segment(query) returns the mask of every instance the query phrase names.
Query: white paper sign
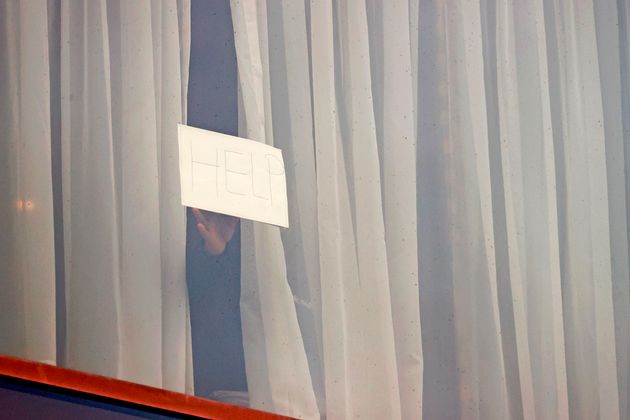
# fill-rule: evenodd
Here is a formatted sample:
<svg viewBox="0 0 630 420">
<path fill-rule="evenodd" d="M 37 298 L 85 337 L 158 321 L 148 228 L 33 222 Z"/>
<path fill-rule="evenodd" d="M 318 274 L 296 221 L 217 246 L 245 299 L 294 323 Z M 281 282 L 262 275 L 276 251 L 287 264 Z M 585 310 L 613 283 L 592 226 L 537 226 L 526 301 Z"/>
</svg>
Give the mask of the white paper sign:
<svg viewBox="0 0 630 420">
<path fill-rule="evenodd" d="M 288 227 L 288 210 L 284 164 L 281 150 L 258 142 L 179 124 L 178 130 L 181 194 L 183 205 L 284 227 Z"/>
</svg>

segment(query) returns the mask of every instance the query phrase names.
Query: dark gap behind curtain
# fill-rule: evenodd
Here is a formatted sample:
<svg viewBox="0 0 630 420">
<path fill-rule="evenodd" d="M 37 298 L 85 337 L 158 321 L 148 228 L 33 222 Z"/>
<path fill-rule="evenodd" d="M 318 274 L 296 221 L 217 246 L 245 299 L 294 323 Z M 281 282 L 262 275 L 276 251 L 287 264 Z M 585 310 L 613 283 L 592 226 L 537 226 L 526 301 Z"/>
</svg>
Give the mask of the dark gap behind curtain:
<svg viewBox="0 0 630 420">
<path fill-rule="evenodd" d="M 247 390 L 242 340 L 240 310 L 240 231 L 238 230 L 222 255 L 217 257 L 209 256 L 204 252 L 200 237 L 196 231 L 196 221 L 189 210 L 187 228 L 187 278 L 191 316 L 195 394 L 204 397 L 212 397 L 212 392 L 222 390 L 243 391 Z M 192 0 L 191 5 L 191 49 L 188 94 L 188 125 L 232 135 L 238 134 L 236 55 L 229 0 L 211 1 Z"/>
</svg>

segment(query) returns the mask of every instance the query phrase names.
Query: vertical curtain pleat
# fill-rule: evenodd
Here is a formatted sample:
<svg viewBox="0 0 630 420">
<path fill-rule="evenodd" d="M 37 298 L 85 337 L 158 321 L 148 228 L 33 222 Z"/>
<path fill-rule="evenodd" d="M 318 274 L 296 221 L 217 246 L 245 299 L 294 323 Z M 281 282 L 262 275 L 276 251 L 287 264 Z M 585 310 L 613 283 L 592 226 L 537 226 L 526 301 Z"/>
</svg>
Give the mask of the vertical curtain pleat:
<svg viewBox="0 0 630 420">
<path fill-rule="evenodd" d="M 391 307 L 394 329 L 402 418 L 411 419 L 421 417 L 422 381 L 422 358 L 419 301 L 416 190 L 416 177 L 408 174 L 416 174 L 416 136 L 415 127 L 417 120 L 415 112 L 411 44 L 409 32 L 400 29 L 400 22 L 408 22 L 410 18 L 409 6 L 406 1 L 393 1 L 386 6 L 377 1 L 369 1 L 368 6 L 368 19 L 374 30 L 370 31 L 370 50 L 373 97 L 377 138 L 379 145 L 380 166 L 387 259 L 391 296 Z"/>
<path fill-rule="evenodd" d="M 287 175 L 287 194 L 289 198 L 289 217 L 291 228 L 281 232 L 285 253 L 288 281 L 293 294 L 299 323 L 303 338 L 314 388 L 321 411 L 323 399 L 323 371 L 321 359 L 322 338 L 321 325 L 321 298 L 318 236 L 317 231 L 317 194 L 315 170 L 311 92 L 307 19 L 305 4 L 301 2 L 270 2 L 267 8 L 267 22 L 268 38 L 282 42 L 282 48 L 269 48 L 269 82 L 275 98 L 271 101 L 272 115 L 285 115 L 287 118 L 277 118 L 272 122 L 274 146 L 282 148 Z M 296 136 L 300 136 L 301 142 L 292 141 Z"/>
<path fill-rule="evenodd" d="M 311 74 L 313 87 L 313 107 L 317 192 L 317 208 L 321 283 L 323 360 L 325 376 L 326 416 L 332 419 L 345 418 L 352 414 L 352 408 L 359 403 L 349 391 L 349 380 L 346 366 L 348 346 L 345 336 L 350 325 L 346 311 L 350 304 L 344 285 L 346 279 L 355 279 L 358 275 L 355 251 L 356 246 L 352 228 L 348 187 L 340 137 L 339 119 L 335 91 L 336 85 L 334 55 L 335 35 L 333 17 L 333 5 L 331 1 L 324 0 L 311 2 L 310 9 Z"/>
<path fill-rule="evenodd" d="M 557 43 L 558 101 L 558 135 L 555 142 L 562 161 L 559 176 L 564 184 L 558 195 L 563 198 L 561 220 L 563 234 L 560 239 L 563 287 L 569 404 L 571 418 L 620 418 L 612 289 L 611 232 L 609 209 L 609 188 L 606 159 L 606 141 L 604 113 L 593 4 L 577 1 L 565 2 L 554 2 L 552 20 Z"/>
<path fill-rule="evenodd" d="M 242 238 L 241 307 L 246 365 L 251 406 L 303 418 L 319 418 L 319 413 L 312 384 L 310 371 L 292 294 L 288 281 L 285 255 L 278 227 L 243 221 L 241 229 Z M 270 77 L 269 70 L 271 53 L 268 49 L 267 6 L 263 3 L 231 1 L 240 84 L 245 127 L 239 129 L 240 135 L 272 145 L 275 144 L 270 93 Z"/>
<path fill-rule="evenodd" d="M 484 82 L 480 6 L 478 2 L 444 4 L 442 13 L 444 36 L 444 83 L 445 95 L 441 119 L 444 131 L 442 139 L 445 157 L 444 179 L 447 196 L 445 220 L 440 221 L 449 225 L 448 240 L 450 247 L 453 288 L 452 292 L 457 368 L 459 408 L 461 418 L 496 419 L 508 417 L 507 393 L 499 314 L 490 175 L 486 105 Z"/>
<path fill-rule="evenodd" d="M 498 103 L 500 131 L 500 151 L 502 162 L 507 229 L 509 275 L 511 286 L 523 418 L 568 418 L 568 412 L 560 270 L 555 191 L 555 169 L 548 83 L 547 55 L 542 3 L 533 2 L 497 2 L 497 61 Z"/>
<path fill-rule="evenodd" d="M 160 239 L 162 307 L 161 311 L 162 323 L 162 345 L 163 387 L 171 389 L 192 391 L 191 373 L 186 374 L 186 367 L 190 363 L 191 349 L 189 341 L 190 327 L 187 311 L 181 309 L 188 307 L 185 277 L 185 257 L 186 227 L 185 212 L 179 204 L 180 196 L 178 149 L 176 141 L 176 126 L 173 122 L 185 122 L 182 102 L 170 98 L 186 98 L 186 90 L 182 91 L 182 68 L 179 61 L 181 44 L 179 37 L 172 34 L 180 34 L 178 28 L 179 22 L 177 9 L 172 1 L 164 0 L 159 4 L 153 4 L 154 51 L 159 52 L 160 60 L 154 67 L 159 70 L 160 77 L 155 79 L 156 92 L 162 95 L 156 96 L 157 108 L 157 129 L 161 140 L 158 144 L 159 158 L 158 162 L 160 186 L 159 193 Z M 159 9 L 159 20 L 155 17 Z M 183 31 L 189 33 L 191 27 Z"/>
<path fill-rule="evenodd" d="M 625 278 L 617 280 L 614 285 L 614 296 L 616 300 L 615 315 L 617 342 L 617 352 L 618 360 L 617 369 L 619 378 L 620 412 L 621 418 L 626 418 L 630 416 L 630 398 L 626 398 L 630 393 L 630 284 L 630 275 Z M 630 37 L 630 3 L 622 1 L 617 1 L 618 8 L 617 12 L 618 22 L 620 74 L 620 86 L 622 128 L 623 154 L 625 162 L 630 162 Z M 626 219 L 626 226 L 630 212 L 630 172 L 626 168 L 625 173 Z M 602 25 L 607 26 L 607 24 L 600 21 Z"/>
<path fill-rule="evenodd" d="M 51 130 L 48 13 L 46 2 L 32 1 L 5 1 L 0 6 L 0 228 L 0 277 L 2 284 L 0 295 L 0 352 L 48 363 L 56 363 L 55 261 L 51 159 Z"/>
<path fill-rule="evenodd" d="M 154 52 L 152 44 L 151 7 L 159 7 L 159 3 L 121 1 L 120 6 L 120 21 L 116 22 L 120 31 L 121 51 L 120 67 L 126 70 L 121 75 L 121 136 L 118 144 L 121 156 L 120 202 L 121 210 L 121 241 L 119 245 L 121 275 L 120 279 L 121 319 L 121 347 L 131 350 L 121 360 L 121 375 L 141 382 L 161 384 L 162 339 L 161 334 L 161 276 L 159 207 L 158 154 L 156 119 L 155 84 L 154 79 L 159 71 L 153 65 Z M 156 349 L 148 354 L 140 350 L 146 347 Z"/>
<path fill-rule="evenodd" d="M 343 338 L 346 342 L 346 364 L 349 396 L 352 402 L 350 416 L 392 418 L 400 418 L 401 414 L 390 292 L 381 191 L 381 181 L 374 112 L 372 97 L 367 11 L 365 4 L 358 2 L 339 2 L 337 6 L 338 39 L 335 48 L 339 50 L 339 72 L 337 76 L 341 95 L 339 110 L 342 148 L 346 165 L 346 174 L 350 188 L 349 199 L 355 245 L 357 276 L 343 278 L 345 299 L 350 303 L 347 307 L 348 327 Z"/>
<path fill-rule="evenodd" d="M 627 135 L 624 141 L 623 129 L 622 98 L 628 96 L 628 91 L 622 92 L 622 80 L 628 80 L 630 75 L 620 66 L 623 55 L 623 41 L 620 37 L 627 26 L 618 16 L 624 10 L 618 10 L 616 2 L 611 1 L 594 2 L 597 57 L 599 66 L 599 81 L 601 93 L 605 142 L 605 160 L 608 188 L 608 210 L 610 230 L 610 250 L 612 293 L 614 316 L 614 332 L 616 347 L 616 359 L 620 418 L 624 419 L 630 417 L 630 330 L 630 280 L 628 239 L 627 204 L 626 182 L 625 175 L 627 161 L 624 157 L 624 149 L 630 146 L 625 144 L 630 139 Z"/>
<path fill-rule="evenodd" d="M 114 376 L 119 374 L 120 305 L 117 300 L 119 279 L 118 220 L 111 122 L 111 98 L 108 32 L 105 2 L 62 2 L 61 7 L 61 92 L 62 122 L 61 126 L 63 191 L 66 197 L 63 201 L 67 316 L 66 362 L 69 367 Z M 98 296 L 98 305 L 89 296 Z"/>
<path fill-rule="evenodd" d="M 458 377 L 457 348 L 455 332 L 453 294 L 454 280 L 451 268 L 453 257 L 449 234 L 448 208 L 449 198 L 448 181 L 446 177 L 450 147 L 446 141 L 448 116 L 446 111 L 448 102 L 446 72 L 446 15 L 441 1 L 422 1 L 419 6 L 418 77 L 417 83 L 418 107 L 417 181 L 418 185 L 418 234 L 420 286 L 420 306 L 423 338 L 422 342 L 424 359 L 423 392 L 423 418 L 457 418 L 461 415 L 458 391 Z"/>
</svg>

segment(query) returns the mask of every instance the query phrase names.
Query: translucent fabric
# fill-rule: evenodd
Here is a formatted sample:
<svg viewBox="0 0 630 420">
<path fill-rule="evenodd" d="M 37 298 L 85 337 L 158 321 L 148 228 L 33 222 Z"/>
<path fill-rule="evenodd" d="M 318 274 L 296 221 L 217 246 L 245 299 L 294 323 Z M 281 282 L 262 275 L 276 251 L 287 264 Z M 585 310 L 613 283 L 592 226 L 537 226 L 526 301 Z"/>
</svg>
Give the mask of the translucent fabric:
<svg viewBox="0 0 630 420">
<path fill-rule="evenodd" d="M 0 312 L 0 351 L 15 355 L 174 390 L 192 392 L 192 363 L 185 272 L 185 209 L 180 205 L 176 124 L 185 121 L 190 37 L 190 1 L 27 1 L 2 1 L 0 20 L 2 29 L 0 114 L 2 131 L 0 193 L 2 229 L 0 265 L 2 284 Z M 61 240 L 56 261 L 64 268 L 55 285 L 52 188 L 51 175 L 54 170 L 61 179 L 59 221 L 55 237 Z M 51 144 L 58 146 L 61 166 L 51 166 Z M 56 294 L 64 308 L 55 312 Z M 63 343 L 55 345 L 56 336 L 62 337 Z"/>
<path fill-rule="evenodd" d="M 51 363 L 56 361 L 55 296 L 55 260 L 53 226 L 53 191 L 51 165 L 51 125 L 49 53 L 49 40 L 47 26 L 48 10 L 45 2 L 25 2 L 9 1 L 0 3 L 0 282 L 0 352 Z"/>
<path fill-rule="evenodd" d="M 247 373 L 252 406 L 304 418 L 471 419 L 625 419 L 630 415 L 628 389 L 630 381 L 627 171 L 630 120 L 628 2 L 479 0 L 456 2 L 435 0 L 268 2 L 231 1 L 241 94 L 241 135 L 283 148 L 286 163 L 290 213 L 290 230 L 244 224 L 242 248 L 242 312 Z"/>
</svg>

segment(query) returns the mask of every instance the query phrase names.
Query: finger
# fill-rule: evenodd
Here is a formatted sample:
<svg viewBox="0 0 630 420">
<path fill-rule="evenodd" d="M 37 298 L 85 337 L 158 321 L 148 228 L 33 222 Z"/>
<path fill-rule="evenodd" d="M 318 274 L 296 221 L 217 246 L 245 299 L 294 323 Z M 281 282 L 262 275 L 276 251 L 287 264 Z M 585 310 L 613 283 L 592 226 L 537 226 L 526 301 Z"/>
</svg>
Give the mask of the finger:
<svg viewBox="0 0 630 420">
<path fill-rule="evenodd" d="M 208 224 L 208 222 L 200 210 L 196 208 L 192 208 L 192 211 L 196 219 L 197 223 L 200 223 L 206 225 Z"/>
<path fill-rule="evenodd" d="M 205 241 L 205 245 L 206 251 L 213 255 L 218 255 L 222 253 L 225 249 L 226 245 L 226 241 L 224 241 L 219 233 L 218 233 L 214 224 L 210 224 L 207 228 L 203 223 L 198 223 L 197 227 L 200 233 L 203 237 Z"/>
</svg>

